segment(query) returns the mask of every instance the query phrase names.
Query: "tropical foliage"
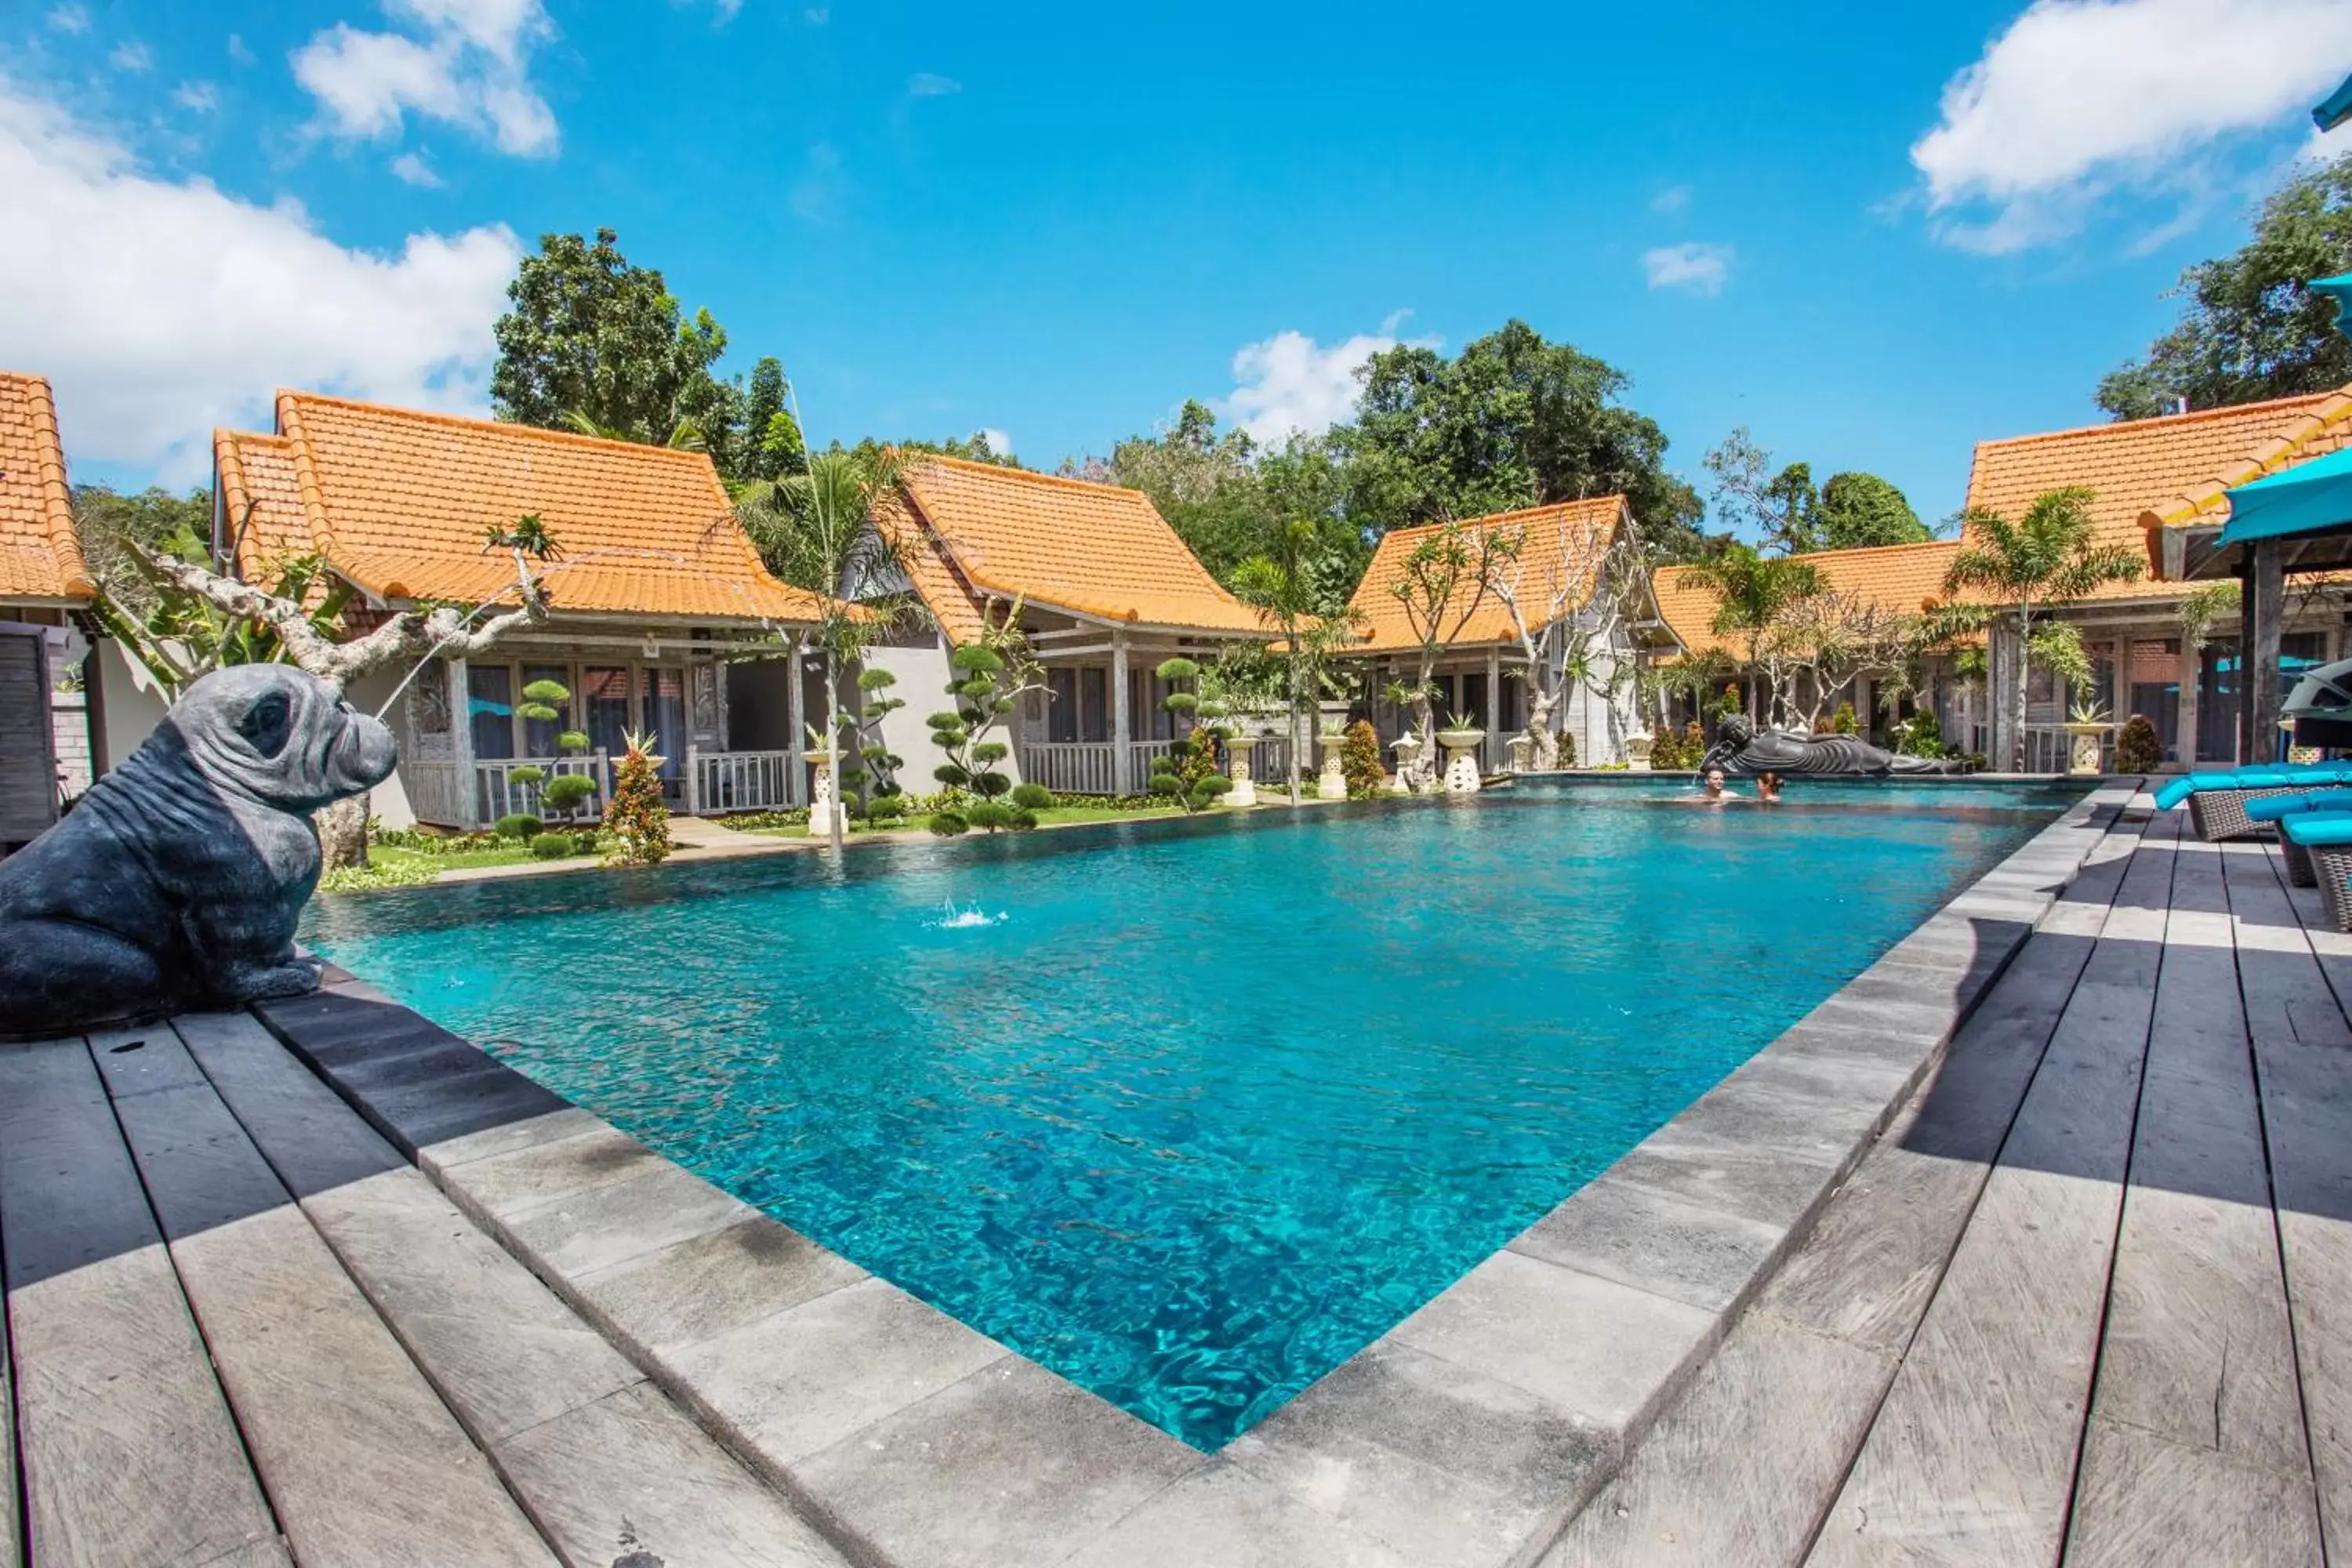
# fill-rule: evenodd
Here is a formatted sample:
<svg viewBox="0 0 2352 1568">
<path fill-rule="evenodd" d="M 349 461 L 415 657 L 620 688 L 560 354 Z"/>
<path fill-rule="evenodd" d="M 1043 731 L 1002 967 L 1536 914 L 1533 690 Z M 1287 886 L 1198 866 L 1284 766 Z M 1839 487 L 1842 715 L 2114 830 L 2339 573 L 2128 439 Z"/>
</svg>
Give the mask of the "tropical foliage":
<svg viewBox="0 0 2352 1568">
<path fill-rule="evenodd" d="M 1796 462 L 1774 471 L 1770 454 L 1757 445 L 1743 426 L 1705 456 L 1702 463 L 1715 480 L 1716 520 L 1747 525 L 1765 548 L 1789 553 L 1927 542 L 1933 536 L 1895 486 L 1876 475 L 1857 471 L 1840 472 L 1816 488 L 1809 464 Z"/>
<path fill-rule="evenodd" d="M 1022 694 L 1043 688 L 1042 673 L 1019 630 L 1018 603 L 1003 620 L 991 623 L 979 640 L 955 647 L 949 656 L 950 709 L 929 716 L 931 740 L 947 760 L 935 769 L 935 777 L 953 793 L 957 801 L 932 813 L 928 825 L 933 833 L 950 837 L 977 827 L 989 833 L 1034 827 L 1034 812 L 1053 804 L 1051 795 L 1035 785 L 1015 786 L 1003 765 L 1012 753 L 1007 742 L 992 738 L 1017 707 Z"/>
<path fill-rule="evenodd" d="M 653 866 L 667 858 L 672 848 L 659 770 L 665 759 L 653 753 L 651 736 L 632 732 L 625 736 L 625 752 L 615 769 L 614 788 L 603 823 L 614 839 L 605 858 L 608 864 L 626 866 Z"/>
<path fill-rule="evenodd" d="M 1382 792 L 1386 780 L 1377 732 L 1368 721 L 1359 720 L 1349 725 L 1341 749 L 1341 766 L 1349 799 L 1369 798 Z"/>
<path fill-rule="evenodd" d="M 1202 682 L 1203 671 L 1193 660 L 1179 658 L 1163 661 L 1157 668 L 1158 678 L 1170 688 L 1161 703 L 1182 731 L 1166 758 L 1157 759 L 1148 786 L 1152 794 L 1174 797 L 1188 815 L 1205 810 L 1234 785 L 1220 769 L 1222 703 L 1194 689 Z"/>
</svg>

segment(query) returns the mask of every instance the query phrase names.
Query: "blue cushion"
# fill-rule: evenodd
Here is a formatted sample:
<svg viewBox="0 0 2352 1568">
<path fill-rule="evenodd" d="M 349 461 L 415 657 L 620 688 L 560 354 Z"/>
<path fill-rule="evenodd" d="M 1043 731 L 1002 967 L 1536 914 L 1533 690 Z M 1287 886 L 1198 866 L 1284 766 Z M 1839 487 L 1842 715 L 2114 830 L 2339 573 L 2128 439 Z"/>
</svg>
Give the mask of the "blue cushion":
<svg viewBox="0 0 2352 1568">
<path fill-rule="evenodd" d="M 2294 814 L 2281 819 L 2282 831 L 2294 843 L 2309 847 L 2319 847 L 2352 845 L 2352 812 L 2331 811 Z"/>
<path fill-rule="evenodd" d="M 2154 797 L 2159 808 L 2169 809 L 2181 804 L 2191 795 L 2204 791 L 2311 786 L 2336 783 L 2352 784 L 2352 764 L 2332 763 L 2258 766 L 2221 772 L 2201 772 L 2177 776 L 2159 787 Z"/>
<path fill-rule="evenodd" d="M 2277 821 L 2288 816 L 2312 811 L 2352 810 L 2352 789 L 2334 787 L 2317 789 L 2300 795 L 2273 796 L 2246 803 L 2244 809 L 2249 819 L 2260 821 Z"/>
</svg>

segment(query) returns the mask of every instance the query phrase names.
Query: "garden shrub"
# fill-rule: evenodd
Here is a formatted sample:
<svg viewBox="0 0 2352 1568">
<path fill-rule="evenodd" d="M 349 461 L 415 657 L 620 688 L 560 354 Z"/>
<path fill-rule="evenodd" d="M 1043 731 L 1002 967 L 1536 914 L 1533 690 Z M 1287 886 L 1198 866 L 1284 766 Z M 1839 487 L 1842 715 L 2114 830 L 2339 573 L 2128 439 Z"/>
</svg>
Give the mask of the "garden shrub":
<svg viewBox="0 0 2352 1568">
<path fill-rule="evenodd" d="M 1380 794 L 1386 782 L 1386 771 L 1382 764 L 1376 730 L 1367 720 L 1358 720 L 1349 726 L 1340 751 L 1342 773 L 1346 783 L 1348 799 L 1367 798 Z"/>
<path fill-rule="evenodd" d="M 1650 762 L 1654 771 L 1678 771 L 1695 768 L 1702 758 L 1705 751 L 1704 738 L 1695 722 L 1680 731 L 1664 725 L 1654 731 Z"/>
<path fill-rule="evenodd" d="M 1184 689 L 1181 683 L 1198 680 L 1202 669 L 1193 660 L 1179 658 L 1163 661 L 1155 671 L 1160 680 L 1174 688 L 1163 698 L 1161 707 L 1181 722 L 1192 721 L 1189 733 L 1177 741 L 1167 756 L 1155 759 L 1148 786 L 1153 793 L 1173 796 L 1188 815 L 1206 809 L 1233 787 L 1233 781 L 1219 769 L 1219 734 L 1212 724 L 1201 721 L 1202 699 L 1194 692 Z"/>
<path fill-rule="evenodd" d="M 567 833 L 545 832 L 533 837 L 529 843 L 533 856 L 541 859 L 554 859 L 567 857 L 578 853 L 578 841 L 573 835 Z"/>
<path fill-rule="evenodd" d="M 1555 738 L 1557 748 L 1555 766 L 1562 769 L 1577 766 L 1576 741 L 1572 731 L 1564 730 L 1558 732 Z"/>
<path fill-rule="evenodd" d="M 356 867 L 329 868 L 322 872 L 315 891 L 329 894 L 419 885 L 433 882 L 439 874 L 432 865 L 419 860 L 402 860 L 395 863 L 375 863 Z"/>
<path fill-rule="evenodd" d="M 1830 733 L 1851 735 L 1859 733 L 1860 726 L 1858 716 L 1851 700 L 1840 703 L 1830 721 Z"/>
<path fill-rule="evenodd" d="M 499 818 L 495 826 L 495 832 L 500 838 L 520 840 L 532 838 L 543 832 L 544 825 L 539 816 L 527 813 L 512 813 Z"/>
<path fill-rule="evenodd" d="M 2118 735 L 2116 749 L 2116 772 L 2126 773 L 2145 773 L 2156 772 L 2163 763 L 2162 748 L 2156 728 L 2147 717 L 2136 713 L 2126 721 Z"/>
<path fill-rule="evenodd" d="M 971 824 L 962 813 L 951 808 L 941 808 L 930 814 L 927 823 L 929 832 L 940 837 L 957 837 L 968 831 Z"/>
<path fill-rule="evenodd" d="M 1896 752 L 1931 759 L 1942 758 L 1946 755 L 1939 722 L 1932 710 L 1923 708 L 1893 727 L 1893 737 Z"/>
<path fill-rule="evenodd" d="M 585 774 L 565 773 L 547 780 L 541 792 L 542 802 L 550 812 L 561 817 L 569 818 L 597 792 L 594 779 Z"/>
<path fill-rule="evenodd" d="M 975 826 L 989 832 L 1034 827 L 1034 812 L 1004 799 L 1013 791 L 1013 780 L 998 767 L 1012 752 L 1005 742 L 985 739 L 1016 709 L 1015 695 L 1025 677 L 1023 668 L 992 647 L 976 643 L 957 647 L 950 656 L 950 679 L 946 689 L 955 704 L 954 710 L 928 716 L 932 741 L 949 759 L 933 772 L 936 779 L 968 798 L 932 812 L 929 826 L 934 834 L 950 837 Z"/>
<path fill-rule="evenodd" d="M 1015 807 L 1031 812 L 1051 808 L 1057 804 L 1055 795 L 1043 785 L 1033 783 L 1024 783 L 1014 786 L 1009 797 Z"/>
<path fill-rule="evenodd" d="M 659 766 L 663 759 L 651 753 L 651 737 L 632 733 L 625 738 L 625 752 L 616 770 L 615 784 L 604 826 L 615 838 L 604 859 L 613 865 L 656 865 L 669 855 L 668 811 L 663 800 Z"/>
</svg>

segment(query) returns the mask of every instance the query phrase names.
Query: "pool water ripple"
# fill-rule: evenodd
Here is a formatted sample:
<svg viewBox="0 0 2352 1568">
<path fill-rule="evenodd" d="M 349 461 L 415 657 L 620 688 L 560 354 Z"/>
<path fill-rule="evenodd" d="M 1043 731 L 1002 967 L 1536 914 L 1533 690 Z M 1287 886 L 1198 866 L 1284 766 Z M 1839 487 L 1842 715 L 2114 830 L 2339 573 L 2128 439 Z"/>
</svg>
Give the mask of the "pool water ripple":
<svg viewBox="0 0 2352 1568">
<path fill-rule="evenodd" d="M 855 852 L 845 873 L 801 857 L 630 877 L 524 880 L 325 901 L 305 934 L 349 968 L 731 1192 L 980 1330 L 1203 1449 L 1219 1447 L 1421 1305 L 1660 1126 L 2064 807 L 2066 793 L 1881 791 L 1846 810 L 1695 809 L 1614 788 L 1339 810 Z M 943 923 L 942 906 L 1005 914 L 980 924 Z"/>
</svg>

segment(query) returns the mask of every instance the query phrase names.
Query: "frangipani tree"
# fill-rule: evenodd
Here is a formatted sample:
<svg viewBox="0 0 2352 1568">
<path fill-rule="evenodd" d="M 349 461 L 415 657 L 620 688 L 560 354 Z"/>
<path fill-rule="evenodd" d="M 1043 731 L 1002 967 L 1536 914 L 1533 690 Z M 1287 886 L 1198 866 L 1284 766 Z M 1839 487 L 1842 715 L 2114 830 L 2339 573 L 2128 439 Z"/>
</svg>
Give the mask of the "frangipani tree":
<svg viewBox="0 0 2352 1568">
<path fill-rule="evenodd" d="M 2141 560 L 2125 545 L 2097 543 L 2090 506 L 2093 491 L 2074 486 L 2042 492 L 2014 522 L 1982 508 L 1966 513 L 1967 534 L 1947 574 L 1945 591 L 1952 595 L 1973 591 L 1987 619 L 2013 637 L 2021 656 L 2010 662 L 2006 689 L 1999 697 L 2009 711 L 2010 746 L 2004 763 L 2012 771 L 2023 771 L 2030 668 L 2038 667 L 2079 681 L 2090 668 L 2076 627 L 2047 618 L 2048 611 L 2083 598 L 2104 584 L 2137 579 Z"/>
<path fill-rule="evenodd" d="M 1580 686 L 1596 696 L 1613 700 L 1631 675 L 1630 666 L 1603 657 L 1647 577 L 1634 531 L 1612 517 L 1605 524 L 1576 508 L 1557 510 L 1542 537 L 1531 537 L 1529 522 L 1499 525 L 1492 531 L 1507 536 L 1485 559 L 1484 588 L 1505 606 L 1525 659 L 1526 734 L 1533 745 L 1536 768 L 1548 770 L 1559 765 L 1560 737 L 1554 721 L 1570 691 Z"/>
<path fill-rule="evenodd" d="M 1232 574 L 1235 595 L 1256 608 L 1265 626 L 1277 636 L 1291 740 L 1286 783 L 1292 805 L 1300 802 L 1302 754 L 1308 742 L 1305 716 L 1323 692 L 1337 651 L 1360 637 L 1360 618 L 1344 602 L 1331 603 L 1317 572 L 1327 552 L 1317 523 L 1296 519 L 1278 531 L 1272 551 L 1242 561 Z"/>
<path fill-rule="evenodd" d="M 1686 567 L 1686 576 L 1715 595 L 1718 607 L 1710 627 L 1717 636 L 1737 639 L 1746 655 L 1748 719 L 1760 728 L 1764 720 L 1762 685 L 1767 639 L 1800 602 L 1823 591 L 1820 574 L 1811 563 L 1787 558 L 1763 556 L 1749 544 L 1734 543 L 1719 555 Z"/>
<path fill-rule="evenodd" d="M 1413 712 L 1413 731 L 1421 744 L 1404 781 L 1409 789 L 1423 790 L 1434 778 L 1434 669 L 1444 649 L 1456 639 L 1485 600 L 1497 558 L 1517 547 L 1516 542 L 1497 529 L 1469 529 L 1450 516 L 1410 551 L 1389 591 L 1401 605 L 1418 646 L 1415 677 L 1411 683 L 1392 683 L 1385 695 Z"/>
</svg>

